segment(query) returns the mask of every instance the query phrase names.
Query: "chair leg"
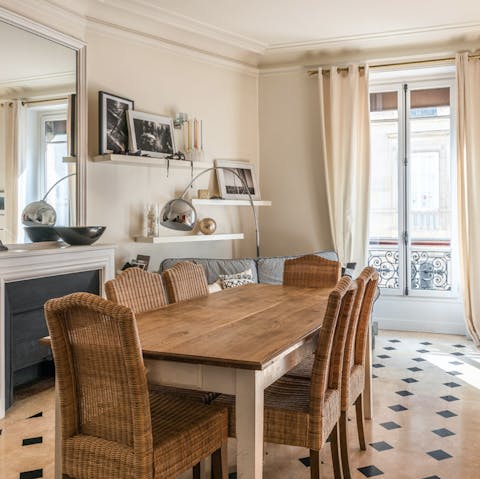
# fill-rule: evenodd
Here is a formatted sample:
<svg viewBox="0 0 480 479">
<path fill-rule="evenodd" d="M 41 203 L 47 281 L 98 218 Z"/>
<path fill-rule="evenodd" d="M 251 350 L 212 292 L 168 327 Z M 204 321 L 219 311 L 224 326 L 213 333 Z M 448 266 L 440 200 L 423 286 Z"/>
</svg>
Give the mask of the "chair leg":
<svg viewBox="0 0 480 479">
<path fill-rule="evenodd" d="M 193 468 L 193 475 L 192 473 L 193 479 L 201 479 L 201 472 L 200 463 L 197 463 Z"/>
<path fill-rule="evenodd" d="M 344 479 L 351 479 L 348 450 L 348 424 L 347 413 L 344 411 L 342 411 L 339 423 L 340 423 L 340 448 L 342 464 Z"/>
<path fill-rule="evenodd" d="M 321 478 L 320 473 L 320 451 L 318 451 L 310 449 L 310 467 L 311 479 L 319 479 Z"/>
<path fill-rule="evenodd" d="M 220 449 L 218 449 L 212 454 L 211 459 L 212 479 L 227 479 L 228 473 L 228 458 L 227 443 L 224 443 Z"/>
<path fill-rule="evenodd" d="M 366 450 L 366 445 L 364 427 L 364 416 L 363 397 L 363 393 L 357 397 L 355 402 L 356 412 L 357 429 L 358 433 L 360 448 L 362 450 Z"/>
<path fill-rule="evenodd" d="M 341 464 L 339 450 L 339 442 L 338 425 L 338 421 L 330 434 L 331 442 L 330 441 L 332 460 L 334 472 L 334 479 L 343 479 L 342 469 Z"/>
</svg>

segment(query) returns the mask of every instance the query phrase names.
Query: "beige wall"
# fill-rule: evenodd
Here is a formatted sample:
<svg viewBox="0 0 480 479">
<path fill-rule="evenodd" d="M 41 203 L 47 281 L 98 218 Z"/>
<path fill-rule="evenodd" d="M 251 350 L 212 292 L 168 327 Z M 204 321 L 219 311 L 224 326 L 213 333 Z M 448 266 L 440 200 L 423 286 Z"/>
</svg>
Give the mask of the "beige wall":
<svg viewBox="0 0 480 479">
<path fill-rule="evenodd" d="M 256 163 L 258 154 L 258 83 L 256 76 L 213 64 L 204 60 L 173 52 L 154 45 L 146 45 L 135 40 L 87 31 L 88 57 L 89 156 L 95 156 L 98 150 L 98 91 L 102 90 L 135 100 L 135 110 L 174 116 L 179 110 L 203 119 L 206 158 L 247 159 Z M 88 167 L 87 221 L 92 224 L 104 224 L 108 226 L 102 241 L 118 244 L 117 257 L 119 263 L 140 253 L 152 256 L 152 267 L 156 268 L 162 258 L 172 256 L 231 256 L 254 255 L 253 221 L 249 209 L 210 207 L 201 207 L 198 217 L 211 216 L 218 222 L 217 232 L 247 232 L 246 240 L 233 242 L 196 243 L 177 245 L 141 245 L 132 242 L 132 237 L 142 231 L 142 213 L 146 203 L 164 204 L 168 199 L 181 192 L 190 179 L 190 169 L 171 169 L 168 179 L 164 168 L 119 166 L 89 162 Z M 199 179 L 192 191 L 208 186 L 211 173 Z M 175 234 L 162 228 L 162 234 Z"/>
<path fill-rule="evenodd" d="M 323 165 L 319 152 L 318 132 L 319 128 L 317 83 L 315 79 L 308 78 L 303 68 L 287 72 L 274 74 L 265 74 L 260 77 L 259 100 L 260 155 L 262 168 L 261 185 L 262 196 L 273 201 L 273 207 L 260 211 L 263 254 L 270 255 L 294 254 L 331 248 L 332 244 L 326 202 Z"/>
</svg>

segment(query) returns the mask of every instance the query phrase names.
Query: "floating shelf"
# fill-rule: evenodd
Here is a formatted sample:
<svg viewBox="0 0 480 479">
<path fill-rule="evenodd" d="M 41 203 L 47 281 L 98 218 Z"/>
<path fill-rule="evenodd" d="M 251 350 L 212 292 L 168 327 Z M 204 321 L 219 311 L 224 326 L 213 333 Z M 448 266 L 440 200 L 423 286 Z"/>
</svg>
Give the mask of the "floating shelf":
<svg viewBox="0 0 480 479">
<path fill-rule="evenodd" d="M 63 163 L 76 163 L 77 161 L 77 157 L 75 156 L 64 156 L 62 160 Z"/>
<path fill-rule="evenodd" d="M 244 233 L 236 233 L 234 234 L 230 234 L 196 235 L 172 236 L 152 237 L 136 236 L 134 241 L 138 242 L 154 244 L 169 243 L 196 242 L 231 240 L 244 239 Z"/>
<path fill-rule="evenodd" d="M 93 158 L 93 162 L 102 162 L 111 164 L 124 165 L 144 166 L 163 167 L 167 167 L 168 160 L 170 162 L 170 168 L 191 168 L 191 161 L 179 160 L 149 157 L 130 155 L 106 154 L 104 155 L 98 155 Z M 193 161 L 193 169 L 205 169 L 213 167 L 213 162 L 207 161 Z"/>
<path fill-rule="evenodd" d="M 191 199 L 193 206 L 199 205 L 218 206 L 250 206 L 250 200 L 224 199 L 226 200 L 220 199 Z M 265 200 L 254 200 L 254 206 L 271 206 L 273 202 Z"/>
</svg>

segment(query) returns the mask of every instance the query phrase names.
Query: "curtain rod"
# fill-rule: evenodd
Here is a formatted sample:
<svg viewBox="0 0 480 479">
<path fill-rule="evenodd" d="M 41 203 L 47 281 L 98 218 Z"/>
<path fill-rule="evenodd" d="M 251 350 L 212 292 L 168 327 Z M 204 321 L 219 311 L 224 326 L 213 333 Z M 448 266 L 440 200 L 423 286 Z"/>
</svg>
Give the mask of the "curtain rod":
<svg viewBox="0 0 480 479">
<path fill-rule="evenodd" d="M 370 69 L 385 68 L 397 66 L 414 65 L 429 64 L 440 63 L 450 61 L 454 61 L 456 57 L 444 57 L 446 58 L 441 58 L 425 60 L 408 61 L 404 62 L 392 63 L 386 63 L 376 64 L 369 66 Z M 318 75 L 318 70 L 311 69 L 307 71 L 308 76 L 312 77 Z M 349 67 L 338 67 L 337 71 L 347 71 Z M 469 55 L 469 58 L 480 58 L 480 54 Z M 330 72 L 330 68 L 322 70 L 322 74 L 326 74 Z M 363 66 L 359 66 L 359 70 L 363 70 L 366 68 Z"/>
<path fill-rule="evenodd" d="M 26 105 L 42 103 L 53 102 L 64 101 L 68 101 L 68 97 L 60 97 L 58 98 L 52 98 L 41 100 L 22 101 L 22 105 Z"/>
</svg>

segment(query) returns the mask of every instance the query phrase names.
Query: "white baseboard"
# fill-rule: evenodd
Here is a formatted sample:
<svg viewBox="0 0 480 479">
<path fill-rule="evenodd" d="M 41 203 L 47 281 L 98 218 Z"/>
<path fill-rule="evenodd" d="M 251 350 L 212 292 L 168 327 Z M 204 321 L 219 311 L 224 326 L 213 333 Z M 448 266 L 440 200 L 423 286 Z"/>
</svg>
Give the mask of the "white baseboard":
<svg viewBox="0 0 480 479">
<path fill-rule="evenodd" d="M 375 303 L 373 313 L 373 320 L 378 321 L 380 329 L 393 330 L 427 332 L 449 334 L 457 334 L 466 335 L 466 329 L 463 310 L 463 305 L 459 298 L 407 297 L 397 297 L 385 294 Z"/>
<path fill-rule="evenodd" d="M 467 333 L 465 326 L 457 321 L 442 321 L 440 322 L 433 319 L 422 319 L 421 321 L 409 319 L 390 318 L 374 316 L 373 320 L 378 322 L 379 329 L 390 330 L 409 331 L 437 333 L 445 334 L 466 335 Z"/>
</svg>

